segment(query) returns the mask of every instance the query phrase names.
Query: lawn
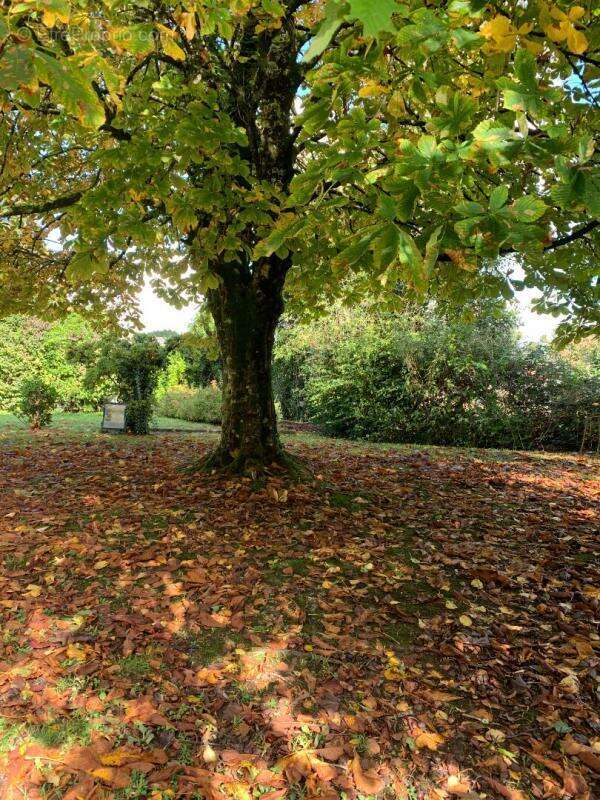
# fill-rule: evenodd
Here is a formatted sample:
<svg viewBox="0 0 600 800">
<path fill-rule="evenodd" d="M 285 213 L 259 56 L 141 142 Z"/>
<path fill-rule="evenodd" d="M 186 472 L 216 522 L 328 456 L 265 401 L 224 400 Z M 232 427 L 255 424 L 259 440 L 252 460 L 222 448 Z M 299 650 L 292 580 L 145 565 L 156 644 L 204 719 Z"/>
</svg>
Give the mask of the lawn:
<svg viewBox="0 0 600 800">
<path fill-rule="evenodd" d="M 50 429 L 59 430 L 66 433 L 72 432 L 76 434 L 81 433 L 90 434 L 99 433 L 102 421 L 102 412 L 90 412 L 88 413 L 59 413 L 54 415 Z M 210 430 L 213 426 L 159 416 L 153 419 L 152 427 L 165 430 Z M 0 432 L 11 432 L 27 430 L 27 424 L 11 414 L 0 412 Z"/>
<path fill-rule="evenodd" d="M 429 448 L 363 447 L 314 437 L 286 436 L 288 447 L 309 464 L 315 479 L 306 485 L 286 485 L 281 481 L 222 480 L 196 472 L 195 463 L 215 439 L 214 434 L 157 433 L 145 438 L 97 435 L 98 416 L 73 421 L 65 416 L 51 430 L 32 435 L 3 420 L 0 444 L 0 797 L 9 798 L 246 800 L 388 798 L 589 798 L 600 767 L 600 721 L 598 710 L 600 566 L 598 543 L 600 486 L 598 460 L 578 456 L 484 452 Z"/>
</svg>

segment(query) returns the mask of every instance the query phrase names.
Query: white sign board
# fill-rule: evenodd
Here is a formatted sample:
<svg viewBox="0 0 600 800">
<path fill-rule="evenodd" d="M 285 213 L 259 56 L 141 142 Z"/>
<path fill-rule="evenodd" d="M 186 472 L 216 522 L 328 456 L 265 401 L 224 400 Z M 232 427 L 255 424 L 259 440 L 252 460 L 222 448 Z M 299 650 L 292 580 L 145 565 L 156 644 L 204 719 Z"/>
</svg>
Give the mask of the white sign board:
<svg viewBox="0 0 600 800">
<path fill-rule="evenodd" d="M 125 418 L 126 404 L 109 403 L 104 405 L 104 412 L 102 426 L 102 431 L 125 431 Z"/>
</svg>

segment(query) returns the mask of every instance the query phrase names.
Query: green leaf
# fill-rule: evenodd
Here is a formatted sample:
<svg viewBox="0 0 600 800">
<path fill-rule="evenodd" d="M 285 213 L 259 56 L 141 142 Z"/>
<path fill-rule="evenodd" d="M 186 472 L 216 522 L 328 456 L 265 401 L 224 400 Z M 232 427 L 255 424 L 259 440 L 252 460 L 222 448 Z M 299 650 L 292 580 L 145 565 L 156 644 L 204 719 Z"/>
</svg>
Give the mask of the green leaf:
<svg viewBox="0 0 600 800">
<path fill-rule="evenodd" d="M 281 249 L 289 238 L 297 234 L 304 224 L 304 220 L 291 213 L 286 213 L 281 216 L 273 229 L 266 238 L 256 245 L 253 256 L 256 259 L 268 257 Z"/>
<path fill-rule="evenodd" d="M 427 273 L 430 274 L 435 266 L 439 255 L 440 247 L 440 237 L 444 229 L 443 224 L 435 228 L 426 245 L 426 249 L 424 261 L 424 266 Z"/>
<path fill-rule="evenodd" d="M 489 210 L 494 213 L 500 210 L 506 203 L 508 198 L 509 192 L 506 186 L 501 185 L 494 188 L 490 195 L 489 202 Z"/>
<path fill-rule="evenodd" d="M 285 9 L 279 1 L 280 0 L 261 0 L 261 4 L 264 11 L 268 14 L 276 18 L 282 17 L 285 13 Z"/>
<path fill-rule="evenodd" d="M 97 260 L 89 250 L 85 252 L 79 252 L 74 255 L 69 264 L 66 271 L 66 275 L 68 279 L 76 281 L 83 281 L 87 280 L 97 273 L 103 273 L 107 272 L 108 266 L 106 262 Z"/>
<path fill-rule="evenodd" d="M 521 222 L 534 222 L 543 216 L 547 208 L 545 203 L 540 199 L 530 196 L 524 196 L 516 200 L 509 209 L 516 219 Z"/>
<path fill-rule="evenodd" d="M 137 23 L 132 25 L 115 28 L 110 31 L 110 40 L 120 49 L 136 55 L 143 56 L 155 48 L 154 25 L 146 23 Z"/>
<path fill-rule="evenodd" d="M 75 63 L 71 63 L 67 60 L 60 60 L 37 50 L 34 55 L 36 74 L 41 81 L 50 85 L 58 101 L 64 106 L 67 111 L 75 116 L 85 125 L 91 127 L 99 127 L 105 120 L 105 111 L 98 98 L 85 76 Z"/>
<path fill-rule="evenodd" d="M 384 270 L 396 261 L 398 254 L 400 243 L 400 231 L 395 224 L 389 224 L 383 230 L 382 235 L 375 240 L 373 248 L 375 262 L 380 270 Z"/>
<path fill-rule="evenodd" d="M 351 267 L 364 260 L 371 247 L 372 243 L 379 230 L 371 230 L 361 236 L 340 252 L 333 262 L 334 269 L 346 266 Z"/>
<path fill-rule="evenodd" d="M 349 0 L 351 11 L 350 18 L 357 18 L 362 22 L 364 35 L 368 37 L 372 37 L 376 38 L 381 31 L 393 31 L 394 27 L 392 19 L 392 14 L 399 9 L 395 0 L 354 0 Z"/>
<path fill-rule="evenodd" d="M 379 211 L 381 216 L 388 221 L 394 221 L 397 215 L 397 205 L 394 199 L 386 194 L 381 194 L 379 198 Z"/>
<path fill-rule="evenodd" d="M 420 153 L 424 156 L 429 159 L 435 154 L 437 149 L 437 145 L 435 137 L 428 135 L 424 135 L 419 138 L 418 144 L 418 149 Z"/>
<path fill-rule="evenodd" d="M 420 193 L 417 185 L 411 181 L 403 181 L 402 193 L 396 196 L 397 217 L 403 222 L 407 222 L 412 217 L 416 200 Z"/>
<path fill-rule="evenodd" d="M 416 277 L 422 277 L 424 265 L 422 254 L 413 238 L 405 231 L 400 231 L 400 239 L 398 252 L 398 256 L 401 263 L 409 267 Z"/>
<path fill-rule="evenodd" d="M 303 59 L 306 63 L 321 55 L 328 46 L 343 21 L 343 10 L 337 0 L 331 1 L 326 6 L 326 14 L 325 18 L 321 23 L 316 34 L 313 39 L 309 48 L 305 54 Z"/>
<path fill-rule="evenodd" d="M 480 34 L 461 28 L 457 29 L 453 30 L 451 35 L 454 45 L 460 50 L 469 50 L 479 46 L 486 40 Z"/>
<path fill-rule="evenodd" d="M 306 133 L 310 134 L 315 132 L 323 127 L 329 119 L 330 111 L 330 102 L 328 98 L 315 103 L 309 103 L 304 111 L 300 116 L 298 121 L 303 127 Z"/>
<path fill-rule="evenodd" d="M 600 178 L 596 175 L 590 173 L 585 175 L 584 201 L 590 214 L 594 217 L 600 217 Z"/>
<path fill-rule="evenodd" d="M 30 48 L 25 46 L 14 46 L 6 49 L 3 54 L 0 60 L 0 88 L 13 91 L 18 89 L 23 86 L 31 85 L 35 78 L 33 66 L 32 52 Z"/>
</svg>

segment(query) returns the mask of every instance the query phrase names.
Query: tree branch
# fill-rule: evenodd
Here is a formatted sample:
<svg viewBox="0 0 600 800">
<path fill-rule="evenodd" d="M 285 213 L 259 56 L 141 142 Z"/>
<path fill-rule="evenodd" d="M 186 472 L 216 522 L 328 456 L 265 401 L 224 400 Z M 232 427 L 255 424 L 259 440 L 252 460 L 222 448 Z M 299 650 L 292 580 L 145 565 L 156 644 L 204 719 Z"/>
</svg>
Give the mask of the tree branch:
<svg viewBox="0 0 600 800">
<path fill-rule="evenodd" d="M 567 245 L 586 236 L 590 232 L 600 226 L 600 220 L 592 220 L 592 221 L 572 232 L 572 233 L 554 240 L 548 245 L 544 249 L 545 252 L 551 251 L 563 246 Z"/>
</svg>

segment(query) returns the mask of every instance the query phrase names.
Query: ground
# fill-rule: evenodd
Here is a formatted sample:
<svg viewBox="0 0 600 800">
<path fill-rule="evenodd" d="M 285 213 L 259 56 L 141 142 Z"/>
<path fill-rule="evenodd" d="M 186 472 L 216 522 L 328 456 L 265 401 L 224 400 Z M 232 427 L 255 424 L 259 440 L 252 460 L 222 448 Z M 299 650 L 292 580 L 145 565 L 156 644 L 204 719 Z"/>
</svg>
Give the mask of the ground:
<svg viewBox="0 0 600 800">
<path fill-rule="evenodd" d="M 22 798 L 269 800 L 397 798 L 591 798 L 600 767 L 598 502 L 600 498 L 599 461 L 584 457 L 433 448 L 361 446 L 314 437 L 286 436 L 287 446 L 310 465 L 315 480 L 305 485 L 217 480 L 193 468 L 215 438 L 214 434 L 157 434 L 144 438 L 99 435 L 96 422 L 62 419 L 54 430 L 33 434 L 6 424 L 0 438 L 0 798 Z"/>
</svg>

